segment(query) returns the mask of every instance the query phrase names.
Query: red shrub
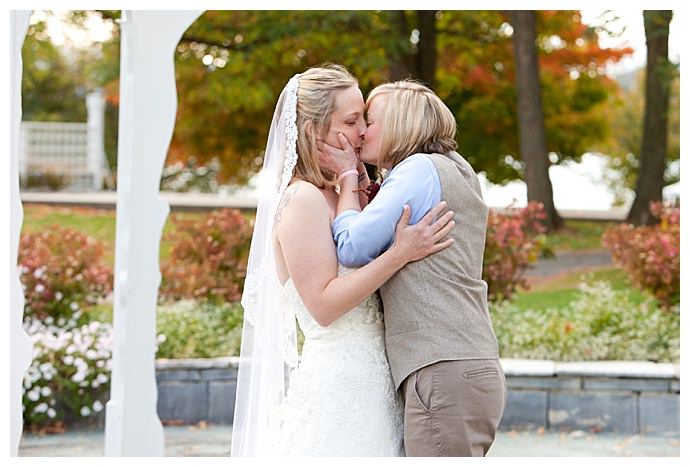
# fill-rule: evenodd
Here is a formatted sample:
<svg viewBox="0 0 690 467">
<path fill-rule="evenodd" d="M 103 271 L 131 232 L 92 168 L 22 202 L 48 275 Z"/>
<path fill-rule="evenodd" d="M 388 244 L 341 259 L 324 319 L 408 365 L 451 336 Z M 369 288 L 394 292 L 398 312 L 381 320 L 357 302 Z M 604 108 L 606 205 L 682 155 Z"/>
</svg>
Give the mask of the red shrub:
<svg viewBox="0 0 690 467">
<path fill-rule="evenodd" d="M 165 238 L 173 242 L 169 258 L 161 265 L 162 277 L 160 296 L 162 301 L 172 301 L 185 298 L 232 302 L 240 300 L 245 278 L 249 247 L 251 240 L 252 226 L 238 210 L 230 209 L 220 209 L 212 212 L 203 219 L 181 219 L 173 217 L 175 229 Z"/>
<path fill-rule="evenodd" d="M 657 202 L 650 205 L 651 213 L 661 221 L 657 225 L 637 227 L 627 224 L 620 225 L 607 230 L 602 238 L 603 243 L 611 250 L 614 262 L 620 267 L 625 270 L 632 281 L 637 287 L 651 292 L 665 308 L 680 301 L 680 208 L 667 205 Z"/>
<path fill-rule="evenodd" d="M 41 320 L 50 316 L 55 320 L 71 318 L 74 313 L 85 305 L 93 304 L 110 293 L 112 289 L 113 277 L 112 268 L 104 262 L 104 243 L 78 231 L 53 225 L 38 233 L 26 233 L 21 236 L 19 255 L 19 262 L 26 300 L 25 305 L 25 313 Z"/>
<path fill-rule="evenodd" d="M 488 284 L 489 301 L 498 301 L 511 298 L 518 287 L 528 287 L 523 275 L 529 265 L 537 260 L 546 243 L 545 228 L 542 222 L 545 217 L 542 203 L 530 202 L 527 207 L 521 209 L 511 208 L 507 214 L 489 213 L 484 257 L 483 278 Z"/>
</svg>

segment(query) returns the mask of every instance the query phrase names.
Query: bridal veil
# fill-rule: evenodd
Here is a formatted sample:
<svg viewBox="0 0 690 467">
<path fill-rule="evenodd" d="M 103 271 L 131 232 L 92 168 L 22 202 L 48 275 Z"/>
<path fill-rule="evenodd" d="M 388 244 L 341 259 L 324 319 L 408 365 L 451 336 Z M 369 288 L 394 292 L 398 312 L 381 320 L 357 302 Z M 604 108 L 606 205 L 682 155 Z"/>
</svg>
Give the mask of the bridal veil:
<svg viewBox="0 0 690 467">
<path fill-rule="evenodd" d="M 244 317 L 232 436 L 231 456 L 255 456 L 267 453 L 270 449 L 280 421 L 280 409 L 285 398 L 291 372 L 297 366 L 296 323 L 294 313 L 281 302 L 282 287 L 276 273 L 272 234 L 276 209 L 283 193 L 290 181 L 297 161 L 297 95 L 299 74 L 290 79 L 278 99 L 269 133 L 263 167 L 259 175 L 259 197 L 244 289 L 241 303 L 244 309 Z"/>
</svg>

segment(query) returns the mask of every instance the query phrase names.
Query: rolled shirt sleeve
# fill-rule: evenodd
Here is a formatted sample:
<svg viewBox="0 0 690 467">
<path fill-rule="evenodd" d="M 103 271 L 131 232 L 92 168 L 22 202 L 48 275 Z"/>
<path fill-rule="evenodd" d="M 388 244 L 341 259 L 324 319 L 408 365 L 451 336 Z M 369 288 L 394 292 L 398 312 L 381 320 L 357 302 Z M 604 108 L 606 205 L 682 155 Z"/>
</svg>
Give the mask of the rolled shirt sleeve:
<svg viewBox="0 0 690 467">
<path fill-rule="evenodd" d="M 334 219 L 332 226 L 334 239 L 337 245 L 338 262 L 348 267 L 358 267 L 370 263 L 393 244 L 396 226 L 405 204 L 409 205 L 411 209 L 410 224 L 416 224 L 434 206 L 440 201 L 441 193 L 440 179 L 435 167 L 429 158 L 422 154 L 416 154 L 409 157 L 395 167 L 386 178 L 374 200 L 361 211 L 349 210 L 342 213 Z"/>
</svg>

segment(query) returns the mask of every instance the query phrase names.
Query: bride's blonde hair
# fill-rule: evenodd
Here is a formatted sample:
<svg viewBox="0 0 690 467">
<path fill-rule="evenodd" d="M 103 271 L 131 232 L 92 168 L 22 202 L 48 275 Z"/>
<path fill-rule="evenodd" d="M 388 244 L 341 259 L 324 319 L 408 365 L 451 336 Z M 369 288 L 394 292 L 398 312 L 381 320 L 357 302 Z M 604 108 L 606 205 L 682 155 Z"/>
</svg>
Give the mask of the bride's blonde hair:
<svg viewBox="0 0 690 467">
<path fill-rule="evenodd" d="M 298 131 L 297 148 L 298 158 L 294 173 L 295 177 L 309 182 L 320 188 L 333 187 L 336 183 L 336 174 L 320 165 L 317 148 L 317 139 L 324 137 L 330 128 L 331 117 L 335 109 L 335 100 L 339 93 L 354 86 L 358 86 L 358 81 L 344 66 L 333 64 L 325 64 L 311 68 L 299 75 L 299 86 L 297 96 L 297 127 Z M 310 127 L 306 122 L 311 122 Z"/>
</svg>

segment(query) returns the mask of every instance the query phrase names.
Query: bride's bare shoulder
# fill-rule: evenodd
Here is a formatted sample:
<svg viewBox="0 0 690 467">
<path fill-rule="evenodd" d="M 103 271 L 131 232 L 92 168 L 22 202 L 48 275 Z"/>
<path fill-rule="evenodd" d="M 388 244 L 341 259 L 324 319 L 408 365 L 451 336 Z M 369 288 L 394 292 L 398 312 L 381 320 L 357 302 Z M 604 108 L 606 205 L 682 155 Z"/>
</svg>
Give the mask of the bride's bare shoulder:
<svg viewBox="0 0 690 467">
<path fill-rule="evenodd" d="M 278 227 L 284 216 L 302 216 L 307 211 L 316 215 L 323 211 L 327 216 L 328 210 L 328 203 L 324 195 L 320 189 L 311 183 L 304 181 L 296 181 L 287 187 L 280 201 L 276 212 L 274 226 Z"/>
</svg>

